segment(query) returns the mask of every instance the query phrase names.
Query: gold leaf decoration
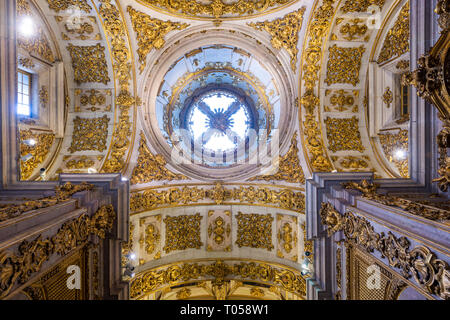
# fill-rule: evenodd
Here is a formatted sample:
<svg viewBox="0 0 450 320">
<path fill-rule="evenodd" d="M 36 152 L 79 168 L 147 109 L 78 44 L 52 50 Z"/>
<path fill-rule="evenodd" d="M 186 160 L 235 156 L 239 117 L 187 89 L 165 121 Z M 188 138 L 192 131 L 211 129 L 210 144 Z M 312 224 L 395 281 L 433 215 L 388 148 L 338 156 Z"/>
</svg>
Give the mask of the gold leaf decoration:
<svg viewBox="0 0 450 320">
<path fill-rule="evenodd" d="M 75 10 L 75 8 L 84 11 L 87 13 L 91 12 L 92 7 L 88 4 L 87 0 L 47 0 L 48 4 L 49 4 L 49 8 L 57 12 L 64 11 L 70 9 Z"/>
<path fill-rule="evenodd" d="M 268 21 L 253 23 L 248 23 L 248 25 L 258 30 L 264 30 L 271 35 L 271 44 L 276 49 L 280 49 L 283 47 L 289 54 L 291 58 L 291 67 L 294 72 L 296 70 L 298 50 L 298 35 L 301 29 L 303 21 L 303 16 L 306 9 L 307 8 L 303 7 L 300 9 L 286 15 L 282 18 L 276 19 L 272 21 Z"/>
<path fill-rule="evenodd" d="M 106 142 L 108 134 L 108 130 L 109 118 L 105 115 L 100 118 L 81 118 L 77 116 L 74 120 L 74 128 L 72 136 L 72 142 L 70 147 L 68 148 L 69 152 L 73 153 L 78 151 L 95 150 L 102 152 L 106 149 Z"/>
<path fill-rule="evenodd" d="M 347 83 L 356 86 L 360 82 L 359 78 L 359 74 L 361 66 L 361 59 L 366 49 L 363 45 L 359 47 L 338 47 L 335 43 L 329 50 L 329 54 L 327 68 L 327 76 L 324 82 L 328 85 L 339 83 L 345 84 Z"/>
<path fill-rule="evenodd" d="M 215 19 L 222 19 L 226 18 L 225 15 L 230 15 L 238 17 L 242 17 L 258 13 L 268 12 L 270 9 L 293 3 L 296 1 L 288 0 L 238 0 L 234 1 L 218 0 L 202 1 L 204 0 L 142 0 L 143 3 L 157 9 L 166 11 L 169 13 L 192 17 L 201 17 L 199 16 Z"/>
<path fill-rule="evenodd" d="M 240 188 L 227 188 L 220 184 L 216 184 L 215 188 L 209 189 L 185 186 L 181 188 L 175 187 L 160 191 L 152 189 L 146 190 L 142 192 L 135 192 L 131 194 L 130 201 L 130 211 L 137 212 L 147 211 L 159 208 L 163 206 L 182 206 L 191 203 L 197 203 L 202 200 L 210 200 L 217 204 L 221 204 L 225 202 L 232 201 L 242 204 L 246 203 L 250 204 L 265 205 L 271 206 L 276 205 L 282 208 L 302 213 L 304 213 L 305 207 L 305 195 L 301 192 L 295 192 L 289 189 L 274 190 L 267 188 L 256 188 L 252 186 L 248 187 L 241 186 Z"/>
<path fill-rule="evenodd" d="M 184 283 L 187 281 L 205 278 L 214 279 L 216 283 L 220 283 L 224 281 L 225 277 L 229 278 L 233 276 L 238 278 L 252 280 L 258 280 L 264 283 L 270 283 L 280 288 L 304 297 L 306 296 L 306 280 L 298 271 L 279 265 L 273 265 L 269 263 L 238 261 L 234 263 L 220 260 L 211 261 L 193 262 L 181 262 L 148 270 L 138 274 L 133 278 L 130 284 L 130 298 L 136 299 L 160 289 L 167 285 L 174 285 Z"/>
<path fill-rule="evenodd" d="M 185 250 L 190 248 L 195 249 L 200 249 L 203 244 L 200 237 L 200 228 L 202 217 L 199 213 L 192 215 L 182 215 L 173 217 L 167 216 L 163 220 L 166 225 L 166 234 L 164 250 L 167 253 L 178 250 Z"/>
<path fill-rule="evenodd" d="M 144 13 L 138 11 L 129 6 L 128 6 L 127 10 L 131 18 L 133 28 L 136 33 L 139 48 L 138 48 L 137 52 L 139 56 L 140 68 L 140 72 L 142 72 L 146 65 L 146 58 L 148 53 L 153 49 L 161 49 L 165 44 L 164 36 L 174 30 L 182 30 L 188 27 L 190 24 L 169 21 L 165 21 L 153 18 Z"/>
<path fill-rule="evenodd" d="M 316 92 L 318 87 L 318 82 L 321 70 L 322 56 L 322 48 L 326 35 L 329 31 L 335 9 L 335 0 L 323 0 L 322 5 L 315 10 L 312 19 L 315 22 L 310 24 L 307 32 L 308 40 L 306 48 L 303 52 L 302 73 L 302 78 L 305 90 L 300 99 L 300 103 L 304 108 L 305 112 L 303 126 L 303 131 L 307 148 L 309 153 L 311 166 L 317 171 L 328 172 L 333 170 L 333 166 L 326 153 L 326 149 L 322 137 L 322 133 L 319 122 L 316 119 L 317 110 L 320 103 L 319 92 Z"/>
<path fill-rule="evenodd" d="M 344 4 L 341 9 L 344 13 L 355 12 L 367 12 L 367 11 L 371 6 L 375 5 L 382 9 L 384 5 L 386 0 L 347 0 Z"/>
<path fill-rule="evenodd" d="M 274 219 L 272 215 L 268 214 L 263 215 L 261 214 L 247 214 L 240 212 L 236 215 L 237 225 L 237 239 L 235 243 L 240 247 L 246 247 L 266 249 L 270 251 L 274 248 L 272 241 L 272 223 Z"/>
<path fill-rule="evenodd" d="M 74 79 L 78 84 L 90 82 L 94 82 L 106 84 L 110 81 L 108 74 L 108 68 L 105 56 L 104 49 L 105 49 L 102 45 L 98 44 L 90 46 L 75 46 L 70 43 L 67 48 L 72 58 L 72 65 L 74 72 Z"/>
<path fill-rule="evenodd" d="M 119 94 L 116 97 L 116 106 L 120 111 L 119 117 L 111 140 L 111 150 L 106 159 L 102 167 L 101 172 L 109 173 L 120 172 L 124 169 L 125 163 L 124 158 L 130 145 L 130 141 L 132 136 L 132 116 L 130 112 L 131 107 L 139 105 L 139 99 L 131 95 L 130 88 L 132 59 L 132 55 L 129 43 L 127 41 L 127 29 L 121 13 L 115 5 L 111 4 L 111 0 L 101 0 L 101 4 L 99 8 L 99 13 L 102 20 L 106 35 L 111 47 L 115 81 L 118 82 L 118 90 Z"/>
<path fill-rule="evenodd" d="M 408 1 L 402 8 L 396 21 L 393 26 L 388 32 L 385 39 L 377 61 L 379 64 L 390 60 L 395 57 L 398 57 L 409 51 L 410 25 L 410 6 Z"/>
<path fill-rule="evenodd" d="M 20 176 L 21 180 L 27 180 L 31 176 L 33 172 L 40 164 L 44 162 L 52 146 L 55 139 L 55 133 L 37 133 L 30 130 L 20 130 L 20 153 L 21 157 L 20 164 Z M 31 140 L 35 140 L 35 144 L 26 143 Z M 23 160 L 26 156 L 30 157 L 26 160 Z"/>
<path fill-rule="evenodd" d="M 289 149 L 287 153 L 283 156 L 279 156 L 278 163 L 278 170 L 275 174 L 269 175 L 260 175 L 249 179 L 249 181 L 262 180 L 268 181 L 273 180 L 283 180 L 292 183 L 298 183 L 305 184 L 305 179 L 303 169 L 302 169 L 298 155 L 299 150 L 297 144 L 297 132 L 295 132 L 291 140 L 291 144 Z"/>
<path fill-rule="evenodd" d="M 363 152 L 364 148 L 362 144 L 360 131 L 359 130 L 358 119 L 355 115 L 354 117 L 341 119 L 337 118 L 333 118 L 327 117 L 325 121 L 327 133 L 327 137 L 329 144 L 328 148 L 334 152 L 344 150 L 353 150 Z"/>
<path fill-rule="evenodd" d="M 159 181 L 164 180 L 172 181 L 173 180 L 185 180 L 189 178 L 181 174 L 176 174 L 170 171 L 165 167 L 167 163 L 165 159 L 160 155 L 153 155 L 147 145 L 145 140 L 145 136 L 142 131 L 140 135 L 141 136 L 138 159 L 137 158 L 137 163 L 133 171 L 130 181 L 132 185 L 145 183 L 157 180 Z"/>
</svg>

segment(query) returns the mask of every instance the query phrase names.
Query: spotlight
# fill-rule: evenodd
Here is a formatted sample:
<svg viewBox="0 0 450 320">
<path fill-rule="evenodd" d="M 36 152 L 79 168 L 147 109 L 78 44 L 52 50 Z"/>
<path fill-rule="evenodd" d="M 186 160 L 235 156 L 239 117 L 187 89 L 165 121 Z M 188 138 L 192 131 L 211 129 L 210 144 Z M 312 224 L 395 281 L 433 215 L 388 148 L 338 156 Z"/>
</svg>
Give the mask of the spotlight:
<svg viewBox="0 0 450 320">
<path fill-rule="evenodd" d="M 125 268 L 124 275 L 125 276 L 132 278 L 135 276 L 134 269 L 135 269 L 134 266 L 133 267 L 130 263 L 128 264 L 127 264 Z"/>
<path fill-rule="evenodd" d="M 121 181 L 128 181 L 128 178 L 124 176 L 122 176 L 121 179 Z"/>
<path fill-rule="evenodd" d="M 97 170 L 96 169 L 91 167 L 92 168 L 88 168 L 88 173 L 92 174 L 97 173 Z"/>
<path fill-rule="evenodd" d="M 131 260 L 135 260 L 136 258 L 136 254 L 134 253 L 130 253 L 129 258 Z"/>
<path fill-rule="evenodd" d="M 309 252 L 305 252 L 305 258 L 301 264 L 300 269 L 301 267 L 301 274 L 305 276 L 311 276 L 314 271 L 314 269 L 313 265 L 308 257 L 310 254 Z"/>
<path fill-rule="evenodd" d="M 29 37 L 34 36 L 36 27 L 32 18 L 27 16 L 21 19 L 19 23 L 18 30 L 21 35 L 28 38 Z"/>
<path fill-rule="evenodd" d="M 37 141 L 36 143 L 36 140 L 32 139 L 26 139 L 28 140 L 24 140 L 24 143 L 30 146 L 32 146 L 36 145 Z"/>
<path fill-rule="evenodd" d="M 394 158 L 396 158 L 398 160 L 402 160 L 406 158 L 406 152 L 402 149 L 397 149 L 394 153 Z"/>
</svg>

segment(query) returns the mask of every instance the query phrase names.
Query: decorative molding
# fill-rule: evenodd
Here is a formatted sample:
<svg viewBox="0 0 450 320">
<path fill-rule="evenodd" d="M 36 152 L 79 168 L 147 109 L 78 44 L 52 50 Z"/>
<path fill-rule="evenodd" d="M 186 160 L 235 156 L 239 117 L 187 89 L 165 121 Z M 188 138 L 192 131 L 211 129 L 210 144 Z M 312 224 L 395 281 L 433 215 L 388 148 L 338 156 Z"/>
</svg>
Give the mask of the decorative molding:
<svg viewBox="0 0 450 320">
<path fill-rule="evenodd" d="M 306 7 L 303 7 L 296 11 L 288 14 L 281 18 L 270 21 L 251 23 L 246 24 L 260 31 L 264 30 L 271 35 L 271 44 L 276 49 L 280 49 L 283 47 L 289 54 L 291 58 L 291 67 L 294 72 L 296 71 L 298 50 L 298 35 L 301 29 L 303 21 L 303 17 Z"/>
<path fill-rule="evenodd" d="M 271 251 L 274 247 L 272 243 L 272 223 L 274 219 L 271 214 L 247 214 L 240 212 L 236 215 L 237 225 L 237 238 L 235 242 L 239 248 L 243 247 L 247 247 L 265 249 Z"/>
<path fill-rule="evenodd" d="M 381 194 L 377 193 L 378 185 L 363 179 L 360 183 L 352 182 L 344 183 L 343 186 L 347 189 L 357 190 L 361 192 L 363 198 L 377 202 L 388 206 L 397 207 L 406 211 L 411 214 L 423 217 L 432 220 L 450 220 L 450 213 L 449 211 L 437 208 L 430 205 L 426 205 L 403 198 L 387 194 Z"/>
<path fill-rule="evenodd" d="M 207 223 L 208 227 L 207 232 L 208 236 L 207 243 L 207 251 L 221 251 L 230 252 L 232 247 L 231 231 L 232 229 L 232 216 L 230 210 L 210 210 L 208 213 L 208 221 Z"/>
<path fill-rule="evenodd" d="M 203 246 L 203 242 L 201 242 L 200 229 L 201 221 L 203 217 L 198 213 L 194 215 L 182 215 L 173 217 L 167 216 L 162 220 L 166 223 L 165 236 L 165 245 L 163 249 L 166 253 L 178 250 L 195 249 L 199 249 Z"/>
<path fill-rule="evenodd" d="M 140 184 L 151 182 L 156 180 L 159 181 L 166 180 L 170 181 L 175 180 L 189 180 L 189 178 L 181 174 L 176 174 L 165 168 L 167 164 L 166 160 L 160 155 L 153 155 L 147 145 L 144 133 L 142 131 L 140 135 L 141 138 L 139 148 L 139 153 L 136 165 L 133 170 L 132 175 L 130 181 L 131 185 Z"/>
<path fill-rule="evenodd" d="M 305 207 L 305 195 L 301 192 L 297 192 L 287 189 L 273 190 L 266 187 L 256 188 L 252 186 L 248 187 L 230 188 L 224 187 L 221 183 L 217 183 L 214 187 L 209 189 L 185 186 L 181 188 L 179 187 L 174 187 L 163 190 L 150 189 L 142 192 L 132 192 L 130 199 L 130 210 L 133 212 L 139 212 L 153 210 L 165 206 L 181 206 L 194 203 L 201 204 L 200 200 L 205 200 L 209 199 L 219 205 L 228 201 L 235 201 L 240 204 L 261 205 L 276 205 L 283 209 L 293 210 L 300 213 L 304 213 Z"/>
<path fill-rule="evenodd" d="M 132 76 L 133 55 L 128 42 L 127 29 L 126 24 L 121 13 L 117 7 L 111 3 L 111 0 L 102 0 L 99 8 L 99 12 L 106 35 L 109 40 L 111 49 L 114 74 L 117 89 L 115 102 L 116 106 L 120 111 L 111 140 L 110 150 L 101 170 L 106 173 L 121 172 L 125 166 L 125 162 L 124 158 L 131 144 L 131 139 L 134 133 L 133 122 L 133 116 L 130 112 L 131 107 L 140 105 L 141 101 L 130 92 L 130 81 L 134 83 Z"/>
<path fill-rule="evenodd" d="M 402 56 L 404 53 L 409 52 L 410 24 L 410 6 L 408 0 L 402 8 L 392 28 L 388 31 L 378 58 L 377 63 L 380 64 L 390 60 L 393 58 Z"/>
<path fill-rule="evenodd" d="M 0 252 L 0 298 L 6 297 L 11 290 L 18 284 L 25 284 L 33 274 L 41 271 L 43 264 L 51 258 L 54 253 L 64 257 L 77 247 L 86 244 L 89 240 L 90 234 L 93 234 L 104 240 L 107 231 L 111 230 L 113 223 L 116 218 L 116 214 L 112 205 L 101 206 L 98 211 L 90 218 L 86 213 L 63 224 L 56 234 L 43 240 L 41 235 L 31 242 L 27 240 L 22 241 L 18 247 L 17 253 L 8 250 Z"/>
<path fill-rule="evenodd" d="M 69 200 L 72 195 L 79 192 L 84 191 L 91 190 L 95 187 L 90 184 L 83 183 L 76 185 L 68 182 L 62 186 L 55 187 L 55 195 L 38 199 L 28 200 L 23 202 L 19 204 L 9 205 L 5 207 L 0 208 L 0 222 L 15 218 L 27 212 L 56 205 L 57 204 Z"/>
<path fill-rule="evenodd" d="M 382 100 L 388 109 L 389 107 L 390 109 L 391 104 L 393 101 L 393 94 L 390 88 L 391 87 L 386 87 L 386 88 L 382 96 Z"/>
<path fill-rule="evenodd" d="M 358 38 L 362 37 L 367 33 L 368 29 L 367 25 L 364 22 L 364 20 L 357 18 L 351 20 L 340 28 L 340 32 L 345 40 L 352 41 Z M 364 23 L 360 26 L 359 23 Z"/>
<path fill-rule="evenodd" d="M 164 11 L 170 14 L 175 14 L 184 17 L 190 17 L 212 19 L 217 23 L 224 19 L 231 18 L 240 18 L 267 13 L 279 7 L 285 7 L 295 2 L 291 0 L 256 0 L 252 1 L 244 0 L 231 1 L 219 0 L 206 1 L 196 0 L 141 0 L 142 3 L 149 6 L 158 11 Z"/>
<path fill-rule="evenodd" d="M 359 129 L 358 119 L 355 115 L 354 117 L 341 119 L 339 118 L 333 118 L 327 117 L 325 120 L 328 143 L 329 143 L 328 147 L 331 151 L 335 152 L 343 150 L 352 150 L 362 152 L 365 150 L 362 143 L 361 139 L 361 135 Z"/>
<path fill-rule="evenodd" d="M 387 235 L 375 232 L 373 227 L 369 221 L 362 217 L 357 216 L 351 212 L 346 212 L 343 216 L 329 203 L 322 203 L 320 214 L 323 224 L 328 227 L 327 231 L 329 236 L 339 231 L 343 231 L 347 241 L 354 243 L 364 248 L 370 253 L 377 251 L 381 253 L 382 257 L 387 259 L 391 267 L 399 270 L 402 276 L 408 279 L 413 277 L 418 284 L 430 294 L 434 294 L 444 299 L 450 299 L 450 294 L 449 280 L 450 270 L 447 262 L 436 258 L 435 254 L 425 246 L 418 246 L 411 250 L 410 247 L 410 241 L 405 237 L 397 238 L 390 230 Z"/>
<path fill-rule="evenodd" d="M 130 16 L 133 28 L 136 33 L 136 37 L 138 44 L 138 48 L 137 52 L 139 56 L 140 68 L 139 67 L 141 74 L 146 66 L 146 59 L 149 52 L 153 49 L 161 49 L 165 44 L 164 36 L 174 30 L 182 30 L 188 27 L 190 24 L 169 21 L 165 21 L 153 18 L 146 14 L 138 11 L 129 6 L 128 6 L 127 10 Z"/>
<path fill-rule="evenodd" d="M 335 11 L 335 0 L 323 0 L 322 5 L 314 10 L 314 14 L 311 20 L 315 23 L 310 23 L 307 33 L 308 43 L 303 52 L 302 71 L 302 78 L 304 90 L 300 102 L 305 111 L 303 126 L 301 125 L 306 145 L 310 156 L 309 161 L 312 167 L 313 171 L 329 172 L 333 170 L 333 166 L 327 155 L 325 145 L 323 140 L 319 122 L 316 118 L 319 110 L 320 102 L 318 87 L 318 83 L 321 72 L 321 67 L 324 41 L 325 35 L 330 29 L 331 24 Z"/>
<path fill-rule="evenodd" d="M 72 137 L 72 141 L 71 145 L 67 150 L 72 153 L 80 151 L 92 150 L 96 150 L 102 152 L 106 149 L 106 145 L 108 134 L 108 125 L 110 120 L 106 114 L 102 117 L 98 118 L 85 118 L 75 117 L 74 122 L 74 127 Z"/>
<path fill-rule="evenodd" d="M 174 264 L 160 267 L 142 272 L 138 274 L 131 280 L 130 287 L 130 295 L 131 299 L 136 299 L 161 289 L 168 285 L 174 285 L 204 278 L 212 278 L 217 283 L 223 283 L 226 278 L 235 277 L 242 280 L 258 280 L 275 286 L 298 295 L 302 297 L 306 297 L 306 281 L 299 272 L 283 266 L 270 264 L 265 262 L 241 261 L 231 262 L 219 260 L 212 261 L 192 262 L 178 262 Z"/>
<path fill-rule="evenodd" d="M 292 183 L 296 183 L 305 184 L 305 179 L 303 169 L 302 169 L 298 155 L 299 150 L 297 144 L 297 133 L 296 131 L 291 139 L 291 144 L 289 149 L 287 153 L 283 156 L 279 156 L 278 161 L 278 170 L 275 174 L 263 175 L 259 175 L 255 177 L 248 179 L 249 181 L 262 180 L 268 181 L 275 180 L 280 180 Z"/>
</svg>

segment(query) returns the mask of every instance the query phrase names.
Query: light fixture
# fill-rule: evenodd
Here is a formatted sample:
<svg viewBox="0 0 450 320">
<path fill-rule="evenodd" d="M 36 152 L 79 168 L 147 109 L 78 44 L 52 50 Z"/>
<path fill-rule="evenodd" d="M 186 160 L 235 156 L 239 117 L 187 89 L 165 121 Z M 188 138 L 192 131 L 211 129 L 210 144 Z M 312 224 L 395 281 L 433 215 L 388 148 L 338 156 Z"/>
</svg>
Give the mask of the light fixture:
<svg viewBox="0 0 450 320">
<path fill-rule="evenodd" d="M 398 150 L 395 150 L 394 154 L 394 158 L 398 160 L 404 160 L 406 158 L 406 154 L 405 150 L 401 149 L 396 149 Z"/>
<path fill-rule="evenodd" d="M 24 140 L 24 143 L 30 146 L 32 146 L 36 145 L 37 141 L 36 143 L 36 140 L 32 139 L 26 139 L 28 140 Z"/>
<path fill-rule="evenodd" d="M 124 176 L 122 176 L 121 179 L 121 181 L 128 181 L 128 178 Z"/>
<path fill-rule="evenodd" d="M 97 173 L 97 170 L 96 169 L 91 167 L 92 168 L 88 168 L 88 173 L 93 174 L 93 173 Z"/>
<path fill-rule="evenodd" d="M 128 263 L 125 267 L 124 276 L 132 278 L 135 276 L 134 270 L 135 268 L 132 264 Z"/>
<path fill-rule="evenodd" d="M 130 261 L 131 260 L 135 260 L 136 258 L 136 254 L 134 253 L 130 253 L 129 256 Z"/>
<path fill-rule="evenodd" d="M 19 23 L 18 30 L 21 35 L 28 38 L 29 37 L 33 36 L 35 33 L 36 26 L 32 18 L 28 16 L 26 16 L 19 20 Z"/>
<path fill-rule="evenodd" d="M 304 276 L 312 276 L 314 269 L 313 265 L 309 258 L 310 254 L 310 252 L 306 251 L 305 253 L 305 257 L 300 267 L 301 269 L 301 274 Z"/>
</svg>

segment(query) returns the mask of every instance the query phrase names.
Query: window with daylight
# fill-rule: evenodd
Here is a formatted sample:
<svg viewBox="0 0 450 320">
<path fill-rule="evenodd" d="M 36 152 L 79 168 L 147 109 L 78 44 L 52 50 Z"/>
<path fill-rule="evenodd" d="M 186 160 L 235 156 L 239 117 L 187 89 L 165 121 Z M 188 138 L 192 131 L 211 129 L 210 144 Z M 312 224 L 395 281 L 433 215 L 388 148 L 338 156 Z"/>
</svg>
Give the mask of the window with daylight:
<svg viewBox="0 0 450 320">
<path fill-rule="evenodd" d="M 215 90 L 203 94 L 191 107 L 187 114 L 187 128 L 190 132 L 191 136 L 196 142 L 200 142 L 204 148 L 213 151 L 225 151 L 236 148 L 238 144 L 243 142 L 248 134 L 248 131 L 251 127 L 251 115 L 250 110 L 246 103 L 236 95 L 230 92 L 220 91 Z"/>
<path fill-rule="evenodd" d="M 18 78 L 17 101 L 17 111 L 18 115 L 23 116 L 27 116 L 27 117 L 31 116 L 31 81 L 32 77 L 31 74 L 21 70 L 18 70 Z"/>
</svg>

